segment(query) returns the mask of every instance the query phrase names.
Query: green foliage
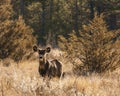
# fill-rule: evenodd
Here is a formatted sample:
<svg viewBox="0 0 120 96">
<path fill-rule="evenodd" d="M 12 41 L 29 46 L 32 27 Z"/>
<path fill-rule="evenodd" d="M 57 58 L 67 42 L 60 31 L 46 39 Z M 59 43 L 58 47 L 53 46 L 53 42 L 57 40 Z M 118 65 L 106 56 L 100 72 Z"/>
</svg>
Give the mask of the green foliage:
<svg viewBox="0 0 120 96">
<path fill-rule="evenodd" d="M 27 53 L 32 49 L 32 45 L 36 42 L 35 36 L 34 38 L 32 34 L 33 33 L 33 29 L 32 29 L 24 23 L 24 21 L 20 15 L 18 19 L 13 19 L 14 15 L 13 8 L 12 10 L 11 0 L 6 0 L 6 2 L 4 2 L 4 3 L 0 5 L 0 18 L 1 16 L 0 23 L 0 42 L 1 40 L 0 45 L 0 58 L 5 58 L 10 57 L 17 61 L 21 60 L 24 56 Z"/>
<path fill-rule="evenodd" d="M 93 19 L 95 13 L 97 13 L 99 15 L 103 13 L 104 13 L 106 18 L 105 19 L 107 22 L 109 29 L 111 29 L 111 30 L 119 28 L 120 25 L 119 20 L 120 22 L 119 15 L 119 0 L 12 0 L 13 7 L 17 18 L 18 16 L 19 18 L 20 10 L 23 10 L 25 22 L 34 29 L 34 34 L 37 35 L 38 42 L 42 42 L 46 43 L 46 42 L 50 43 L 52 42 L 55 46 L 55 42 L 54 44 L 55 41 L 57 45 L 57 39 L 58 35 L 63 35 L 65 36 L 74 30 L 77 32 L 79 31 L 77 30 L 81 30 L 83 24 L 88 24 L 88 21 L 92 19 Z M 24 1 L 23 8 L 21 6 L 20 1 Z"/>
<path fill-rule="evenodd" d="M 39 43 L 54 43 L 52 45 L 55 46 L 57 43 L 57 40 L 58 35 L 63 35 L 65 36 L 74 30 L 78 33 L 78 30 L 81 30 L 83 24 L 88 24 L 88 21 L 93 18 L 95 13 L 97 13 L 100 15 L 101 13 L 105 13 L 106 17 L 107 24 L 108 24 L 110 29 L 114 29 L 119 28 L 119 15 L 118 17 L 119 11 L 119 0 L 70 0 L 72 1 L 68 0 L 24 0 L 24 8 L 21 7 L 20 1 L 23 1 L 23 0 L 12 0 L 13 7 L 17 18 L 20 13 L 20 10 L 23 10 L 25 22 L 34 29 L 34 34 L 37 35 L 38 39 L 37 37 Z"/>
<path fill-rule="evenodd" d="M 35 32 L 38 36 L 42 36 L 40 34 L 41 26 L 40 18 L 41 20 L 40 16 L 42 11 L 41 6 L 42 5 L 38 2 L 33 2 L 27 6 L 26 8 L 27 14 L 26 15 L 27 19 L 26 17 L 26 21 L 34 30 Z"/>
<path fill-rule="evenodd" d="M 120 46 L 118 46 L 120 42 L 119 40 L 115 41 L 114 40 L 119 33 L 119 29 L 118 31 L 108 31 L 107 27 L 103 19 L 103 18 L 102 14 L 100 17 L 96 16 L 95 17 L 87 26 L 83 26 L 83 30 L 79 33 L 81 33 L 79 38 L 74 33 L 70 34 L 68 39 L 64 38 L 65 37 L 60 37 L 60 41 L 59 46 L 65 51 L 67 51 L 68 55 L 68 57 L 72 57 L 69 59 L 73 61 L 70 62 L 74 62 L 76 57 L 77 58 L 80 59 L 83 63 L 83 65 L 78 65 L 76 62 L 75 67 L 77 64 L 77 69 L 78 67 L 79 71 L 84 70 L 91 73 L 93 72 L 102 73 L 108 71 L 112 71 L 117 68 L 120 67 Z"/>
</svg>

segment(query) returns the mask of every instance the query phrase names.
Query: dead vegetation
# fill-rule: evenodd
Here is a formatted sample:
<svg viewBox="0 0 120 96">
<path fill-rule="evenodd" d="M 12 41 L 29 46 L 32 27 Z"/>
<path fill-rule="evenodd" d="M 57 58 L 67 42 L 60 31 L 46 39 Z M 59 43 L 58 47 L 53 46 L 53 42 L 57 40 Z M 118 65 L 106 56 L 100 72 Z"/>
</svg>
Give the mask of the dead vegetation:
<svg viewBox="0 0 120 96">
<path fill-rule="evenodd" d="M 94 74 L 86 76 L 81 75 L 81 76 L 72 75 L 70 74 L 61 79 L 60 80 L 55 78 L 49 81 L 48 80 L 44 80 L 43 78 L 39 76 L 38 70 L 38 66 L 39 62 L 38 63 L 37 59 L 21 62 L 18 63 L 20 64 L 17 64 L 11 60 L 9 59 L 10 66 L 9 67 L 3 66 L 3 62 L 4 63 L 1 59 L 0 68 L 0 96 L 119 96 L 120 84 L 120 69 L 117 70 L 110 74 L 102 75 Z M 68 71 L 68 68 L 70 73 L 71 70 L 69 68 L 72 66 L 68 64 L 67 64 L 65 65 L 64 66 L 64 71 Z M 61 62 L 65 62 L 65 58 L 64 60 Z M 60 59 L 63 57 L 59 58 Z M 18 65 L 20 66 L 15 66 Z"/>
<path fill-rule="evenodd" d="M 107 25 L 104 19 L 104 15 L 97 16 L 97 14 L 91 22 L 90 20 L 90 23 L 86 25 L 83 25 L 83 29 L 79 31 L 79 36 L 76 35 L 76 31 L 75 33 L 74 31 L 67 36 L 69 37 L 60 36 L 59 39 L 59 47 L 64 51 L 67 53 L 67 57 L 74 66 L 75 67 L 75 73 L 80 74 L 94 73 L 95 72 L 100 74 L 104 73 L 103 74 L 108 72 L 111 71 L 111 72 L 115 70 L 115 69 L 120 67 L 120 39 L 118 38 L 119 36 L 120 30 L 109 30 Z M 83 61 L 81 66 L 81 62 L 80 63 L 76 61 Z M 85 73 L 86 72 L 88 73 Z"/>
</svg>

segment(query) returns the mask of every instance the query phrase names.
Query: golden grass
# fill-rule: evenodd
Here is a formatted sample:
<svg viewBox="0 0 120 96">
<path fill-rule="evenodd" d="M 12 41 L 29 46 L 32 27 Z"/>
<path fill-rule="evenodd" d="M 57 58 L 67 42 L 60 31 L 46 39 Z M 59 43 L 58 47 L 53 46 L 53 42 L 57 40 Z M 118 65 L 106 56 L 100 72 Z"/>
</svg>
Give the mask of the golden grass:
<svg viewBox="0 0 120 96">
<path fill-rule="evenodd" d="M 63 78 L 59 80 L 58 79 L 54 79 L 49 81 L 47 80 L 43 80 L 43 78 L 39 76 L 38 69 L 38 61 L 36 60 L 30 60 L 32 61 L 28 61 L 20 62 L 18 65 L 20 66 L 16 66 L 16 63 L 12 62 L 8 62 L 11 63 L 9 67 L 5 67 L 2 61 L 1 60 L 0 67 L 0 96 L 120 96 L 120 69 L 119 69 L 112 73 L 107 75 L 101 75 L 93 74 L 89 76 L 83 76 L 67 75 Z M 66 63 L 64 70 L 68 70 L 67 65 Z M 68 67 L 70 67 L 69 65 Z"/>
</svg>

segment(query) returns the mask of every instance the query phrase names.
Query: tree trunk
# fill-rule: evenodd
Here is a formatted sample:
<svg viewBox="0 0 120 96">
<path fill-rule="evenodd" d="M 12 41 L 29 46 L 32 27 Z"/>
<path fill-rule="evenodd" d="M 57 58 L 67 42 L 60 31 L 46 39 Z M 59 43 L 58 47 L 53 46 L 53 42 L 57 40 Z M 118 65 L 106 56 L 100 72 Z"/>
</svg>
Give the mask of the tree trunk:
<svg viewBox="0 0 120 96">
<path fill-rule="evenodd" d="M 109 23 L 108 21 L 109 29 L 111 29 L 112 30 L 116 28 L 117 25 L 116 14 L 111 13 L 109 16 Z"/>
<path fill-rule="evenodd" d="M 46 20 L 45 15 L 45 1 L 43 1 L 41 2 L 42 6 L 42 10 L 41 21 L 41 26 L 40 35 L 41 39 L 39 41 L 40 44 L 45 45 L 46 42 L 45 39 L 44 39 L 46 34 L 45 29 L 45 25 L 46 21 L 44 20 Z"/>
<path fill-rule="evenodd" d="M 92 20 L 94 17 L 94 4 L 92 0 L 89 1 L 90 11 L 90 19 Z"/>
<path fill-rule="evenodd" d="M 23 16 L 24 19 L 24 0 L 20 0 L 20 15 Z"/>
<path fill-rule="evenodd" d="M 55 43 L 56 39 L 56 37 L 55 39 L 56 34 L 54 30 L 53 19 L 54 5 L 54 1 L 52 0 L 50 0 L 49 13 L 49 22 L 50 26 L 49 24 L 49 30 L 47 36 L 47 42 L 45 43 L 52 45 L 53 47 L 56 46 L 56 41 Z"/>
<path fill-rule="evenodd" d="M 78 0 L 75 0 L 75 23 L 74 28 L 77 34 L 78 35 L 79 35 L 78 28 L 78 10 L 79 12 L 78 5 Z"/>
</svg>

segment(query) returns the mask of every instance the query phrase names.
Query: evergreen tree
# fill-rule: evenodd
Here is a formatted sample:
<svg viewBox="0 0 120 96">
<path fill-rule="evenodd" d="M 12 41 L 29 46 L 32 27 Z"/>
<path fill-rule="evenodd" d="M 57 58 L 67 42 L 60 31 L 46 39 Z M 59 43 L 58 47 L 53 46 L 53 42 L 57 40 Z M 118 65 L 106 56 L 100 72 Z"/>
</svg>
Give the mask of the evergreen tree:
<svg viewBox="0 0 120 96">
<path fill-rule="evenodd" d="M 68 53 L 68 57 L 69 57 L 72 63 L 72 60 L 74 64 L 75 58 L 81 59 L 80 60 L 83 62 L 82 69 L 81 68 L 81 64 L 78 68 L 78 64 L 76 62 L 77 67 L 75 67 L 82 70 L 80 70 L 78 71 L 85 70 L 90 73 L 93 72 L 102 73 L 108 71 L 112 71 L 118 67 L 120 67 L 120 47 L 118 43 L 119 42 L 120 44 L 120 40 L 118 38 L 114 43 L 114 37 L 115 39 L 118 34 L 119 36 L 119 30 L 117 31 L 108 31 L 106 24 L 103 19 L 103 17 L 101 14 L 100 17 L 96 16 L 95 17 L 88 25 L 84 26 L 82 31 L 80 37 L 77 37 L 74 33 L 70 34 L 68 39 L 66 39 L 63 37 L 59 39 L 64 43 L 60 43 L 60 47 L 62 47 Z"/>
<path fill-rule="evenodd" d="M 10 57 L 14 59 L 15 60 L 21 60 L 24 56 L 25 54 L 31 50 L 33 45 L 36 41 L 35 37 L 33 37 L 32 32 L 33 34 L 33 29 L 32 29 L 24 23 L 24 21 L 22 17 L 20 15 L 18 19 L 14 19 L 14 14 L 13 9 L 11 4 L 11 0 L 1 0 L 5 2 L 1 4 L 0 5 L 0 33 L 0 58 L 5 58 Z"/>
</svg>

